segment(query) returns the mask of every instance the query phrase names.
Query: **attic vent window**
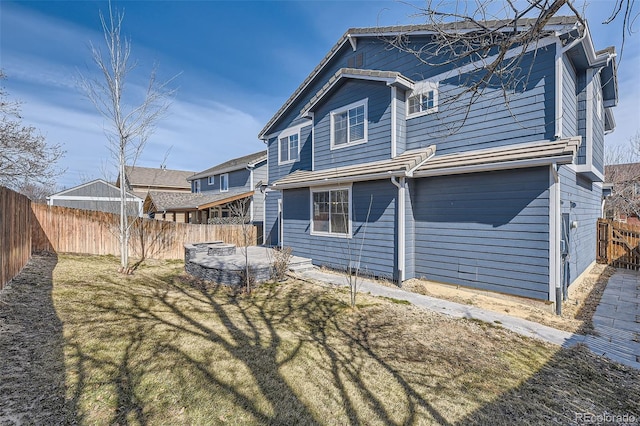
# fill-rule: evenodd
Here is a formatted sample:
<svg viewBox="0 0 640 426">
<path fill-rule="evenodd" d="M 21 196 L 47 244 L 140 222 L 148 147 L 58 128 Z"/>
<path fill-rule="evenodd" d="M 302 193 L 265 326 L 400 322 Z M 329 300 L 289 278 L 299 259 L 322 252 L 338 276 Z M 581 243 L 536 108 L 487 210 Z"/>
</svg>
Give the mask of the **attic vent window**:
<svg viewBox="0 0 640 426">
<path fill-rule="evenodd" d="M 437 112 L 438 102 L 438 84 L 431 82 L 425 81 L 417 84 L 415 90 L 408 95 L 407 100 L 407 114 L 408 118 L 415 117 Z"/>
<path fill-rule="evenodd" d="M 350 68 L 359 68 L 357 69 L 363 68 L 364 62 L 364 53 L 361 52 L 348 58 L 347 61 L 347 67 Z"/>
</svg>

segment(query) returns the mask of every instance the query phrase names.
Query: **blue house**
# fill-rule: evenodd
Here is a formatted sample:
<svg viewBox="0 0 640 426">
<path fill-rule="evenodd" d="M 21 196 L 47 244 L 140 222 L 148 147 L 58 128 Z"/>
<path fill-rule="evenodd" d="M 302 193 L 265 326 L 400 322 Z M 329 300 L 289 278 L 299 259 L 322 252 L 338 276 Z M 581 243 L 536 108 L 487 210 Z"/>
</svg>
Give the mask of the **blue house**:
<svg viewBox="0 0 640 426">
<path fill-rule="evenodd" d="M 556 288 L 567 287 L 595 261 L 596 221 L 601 214 L 604 148 L 604 135 L 615 127 L 611 109 L 618 103 L 614 49 L 595 51 L 589 30 L 573 18 L 557 17 L 550 20 L 543 37 L 530 45 L 515 47 L 504 59 L 518 56 L 513 85 L 488 84 L 472 103 L 465 89 L 478 80 L 482 63 L 430 65 L 389 42 L 400 35 L 418 49 L 434 40 L 433 27 L 421 26 L 349 29 L 264 127 L 259 136 L 268 145 L 269 182 L 265 208 L 265 243 L 292 247 L 295 255 L 313 258 L 314 264 L 343 269 L 353 265 L 370 275 L 403 281 L 414 277 L 545 300 L 555 300 Z M 453 24 L 452 31 L 469 31 L 466 23 Z M 523 19 L 521 28 L 534 24 L 532 20 Z M 501 26 L 499 20 L 486 25 Z"/>
<path fill-rule="evenodd" d="M 198 200 L 198 209 L 201 216 L 199 223 L 216 222 L 224 223 L 232 214 L 230 208 L 231 204 L 244 199 L 248 200 L 248 215 L 252 223 L 262 226 L 264 218 L 264 191 L 267 181 L 267 151 L 262 151 L 232 159 L 190 176 L 187 180 L 190 182 L 192 194 L 202 194 L 202 197 L 193 197 Z"/>
</svg>

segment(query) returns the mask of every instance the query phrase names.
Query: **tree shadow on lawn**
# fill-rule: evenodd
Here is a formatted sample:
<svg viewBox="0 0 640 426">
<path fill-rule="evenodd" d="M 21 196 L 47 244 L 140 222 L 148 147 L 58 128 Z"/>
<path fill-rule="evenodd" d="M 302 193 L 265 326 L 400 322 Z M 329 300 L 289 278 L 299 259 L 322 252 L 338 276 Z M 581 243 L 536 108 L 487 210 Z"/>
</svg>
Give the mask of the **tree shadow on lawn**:
<svg viewBox="0 0 640 426">
<path fill-rule="evenodd" d="M 495 401 L 485 404 L 455 424 L 463 425 L 561 424 L 565 425 L 598 424 L 637 424 L 640 420 L 640 371 L 613 362 L 595 355 L 582 345 L 573 348 L 559 350 L 541 369 L 518 386 L 503 393 Z"/>
<path fill-rule="evenodd" d="M 52 299 L 52 273 L 58 261 L 56 254 L 42 254 L 33 256 L 22 271 L 0 295 L 0 424 L 72 424 L 77 421 L 73 405 L 67 403 L 65 396 L 65 371 L 63 350 L 64 344 L 62 324 L 55 310 Z"/>
<path fill-rule="evenodd" d="M 72 350 L 77 379 L 73 387 L 76 403 L 92 384 L 84 378 L 90 362 L 110 370 L 107 379 L 115 391 L 118 409 L 110 414 L 109 422 L 123 424 L 130 422 L 145 424 L 159 414 L 144 391 L 159 392 L 152 387 L 170 387 L 177 405 L 182 404 L 192 411 L 199 400 L 206 405 L 216 405 L 218 418 L 210 419 L 198 418 L 198 413 L 179 413 L 181 407 L 167 408 L 177 416 L 172 420 L 223 422 L 228 420 L 264 424 L 360 424 L 372 421 L 388 424 L 411 424 L 418 420 L 418 406 L 439 424 L 450 424 L 402 375 L 372 348 L 368 339 L 372 332 L 388 326 L 384 321 L 369 322 L 366 317 L 353 313 L 345 303 L 336 303 L 336 298 L 301 296 L 294 291 L 283 291 L 279 285 L 264 285 L 258 296 L 233 295 L 225 286 L 208 287 L 175 282 L 175 274 L 147 282 L 143 291 L 122 285 L 111 291 L 110 302 L 95 297 L 93 308 L 101 318 L 112 318 L 111 326 L 101 320 L 100 338 L 103 342 L 118 341 L 119 360 L 100 358 L 98 350 L 85 348 L 80 336 L 70 339 L 75 342 Z M 383 392 L 375 385 L 377 373 L 388 376 L 401 395 L 406 410 L 391 412 Z M 326 398 L 340 413 L 317 413 L 324 404 L 315 398 Z M 337 318 L 352 315 L 351 327 Z M 372 374 L 371 363 L 377 366 Z"/>
</svg>

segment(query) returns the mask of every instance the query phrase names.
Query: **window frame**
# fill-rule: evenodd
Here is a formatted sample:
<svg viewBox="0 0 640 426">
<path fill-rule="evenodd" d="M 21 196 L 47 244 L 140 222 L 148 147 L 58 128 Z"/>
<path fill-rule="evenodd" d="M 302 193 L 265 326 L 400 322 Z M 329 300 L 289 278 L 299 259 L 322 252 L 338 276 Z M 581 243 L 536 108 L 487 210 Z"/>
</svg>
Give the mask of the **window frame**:
<svg viewBox="0 0 640 426">
<path fill-rule="evenodd" d="M 220 192 L 228 192 L 229 184 L 229 174 L 227 173 L 223 173 L 225 174 L 220 174 L 219 182 L 220 182 L 219 186 L 220 190 Z M 223 188 L 223 182 L 226 183 L 226 188 Z"/>
<path fill-rule="evenodd" d="M 310 188 L 309 194 L 310 206 L 310 234 L 314 236 L 320 236 L 338 238 L 346 238 L 351 239 L 353 230 L 352 223 L 353 206 L 352 197 L 352 186 L 334 186 L 330 187 L 324 187 Z M 331 206 L 331 192 L 342 191 L 344 190 L 348 191 L 348 222 L 347 226 L 348 228 L 346 233 L 331 232 L 331 208 L 329 208 L 329 218 L 328 216 L 329 231 L 316 231 L 314 228 L 314 194 L 317 193 L 329 192 L 329 203 Z"/>
<path fill-rule="evenodd" d="M 201 184 L 200 179 L 196 179 L 195 181 L 194 179 L 194 193 L 201 193 Z"/>
<path fill-rule="evenodd" d="M 349 147 L 367 143 L 368 141 L 368 98 L 363 99 L 333 110 L 330 113 L 330 150 L 335 150 Z M 349 141 L 349 128 L 350 130 L 349 119 L 349 111 L 357 108 L 361 106 L 364 106 L 363 131 L 363 138 L 355 141 Z M 335 119 L 338 114 L 341 114 L 347 111 L 347 142 L 343 144 L 335 144 Z"/>
<path fill-rule="evenodd" d="M 300 160 L 301 141 L 300 128 L 296 128 L 292 129 L 287 129 L 282 132 L 277 136 L 278 148 L 278 165 L 289 164 L 294 163 Z M 288 143 L 287 152 L 290 158 L 291 154 L 290 138 L 296 135 L 298 140 L 296 158 L 293 159 L 289 158 L 285 160 L 282 159 L 282 149 L 281 144 L 283 139 L 287 138 L 287 145 Z"/>
<path fill-rule="evenodd" d="M 419 117 L 434 113 L 438 111 L 439 95 L 439 83 L 425 80 L 416 83 L 413 91 L 409 92 L 406 92 L 405 102 L 406 106 L 406 115 L 407 119 Z M 420 96 L 432 91 L 433 93 L 433 107 L 415 112 L 410 112 L 410 99 Z M 421 107 L 423 102 L 418 102 Z"/>
<path fill-rule="evenodd" d="M 208 185 L 214 185 L 215 183 L 215 175 L 211 175 L 213 176 L 208 176 Z"/>
</svg>

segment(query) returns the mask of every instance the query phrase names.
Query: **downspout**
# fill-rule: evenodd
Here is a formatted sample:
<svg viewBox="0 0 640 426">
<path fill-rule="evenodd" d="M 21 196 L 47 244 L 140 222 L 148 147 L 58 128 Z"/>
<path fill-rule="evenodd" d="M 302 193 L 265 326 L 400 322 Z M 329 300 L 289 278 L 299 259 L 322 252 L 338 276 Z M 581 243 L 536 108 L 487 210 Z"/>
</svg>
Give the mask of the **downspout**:
<svg viewBox="0 0 640 426">
<path fill-rule="evenodd" d="M 559 317 L 562 313 L 562 302 L 563 298 L 560 268 L 560 252 L 559 248 L 560 242 L 560 213 L 560 186 L 559 177 L 557 169 L 557 164 L 555 162 L 550 166 L 553 179 L 553 184 L 550 196 L 550 202 L 552 221 L 550 224 L 550 229 L 552 245 L 551 256 L 553 261 L 551 263 L 550 274 L 552 274 L 555 287 L 555 295 L 556 313 Z"/>
<path fill-rule="evenodd" d="M 398 189 L 398 251 L 397 255 L 398 273 L 398 284 L 401 286 L 405 278 L 405 194 L 406 178 L 402 176 L 399 180 L 396 176 L 391 177 L 391 181 Z"/>
</svg>

